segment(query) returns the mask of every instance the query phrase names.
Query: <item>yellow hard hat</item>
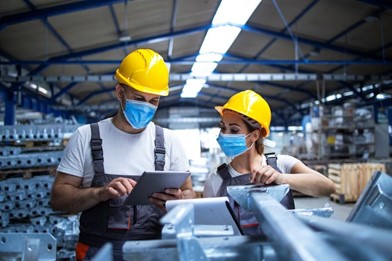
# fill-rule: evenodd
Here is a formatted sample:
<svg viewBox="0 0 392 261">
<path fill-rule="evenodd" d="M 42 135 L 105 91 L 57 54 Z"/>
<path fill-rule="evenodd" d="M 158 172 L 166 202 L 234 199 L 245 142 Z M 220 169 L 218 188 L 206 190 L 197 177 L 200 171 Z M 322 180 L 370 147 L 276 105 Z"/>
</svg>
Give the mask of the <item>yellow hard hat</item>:
<svg viewBox="0 0 392 261">
<path fill-rule="evenodd" d="M 169 93 L 169 71 L 161 55 L 150 49 L 137 49 L 126 56 L 116 71 L 115 76 L 118 82 L 129 86 L 139 91 L 163 96 L 167 96 Z"/>
<path fill-rule="evenodd" d="M 264 137 L 268 136 L 270 132 L 269 128 L 271 120 L 271 112 L 270 108 L 268 104 L 260 95 L 255 92 L 251 90 L 246 90 L 238 93 L 234 95 L 222 106 L 216 106 L 215 108 L 222 116 L 223 110 L 227 109 L 231 110 L 246 116 L 254 120 L 260 124 L 266 131 Z"/>
</svg>

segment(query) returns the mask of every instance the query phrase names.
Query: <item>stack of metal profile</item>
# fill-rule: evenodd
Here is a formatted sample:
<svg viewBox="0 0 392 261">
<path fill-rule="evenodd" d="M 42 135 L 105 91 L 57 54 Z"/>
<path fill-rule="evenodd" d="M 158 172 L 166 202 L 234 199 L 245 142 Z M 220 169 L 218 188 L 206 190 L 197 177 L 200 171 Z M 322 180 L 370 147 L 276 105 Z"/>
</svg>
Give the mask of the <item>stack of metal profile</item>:
<svg viewBox="0 0 392 261">
<path fill-rule="evenodd" d="M 0 232 L 2 241 L 0 243 L 0 256 L 5 258 L 0 260 L 74 260 L 76 241 L 79 233 L 78 216 L 74 215 L 69 216 L 62 213 L 54 213 L 50 206 L 50 195 L 54 178 L 50 170 L 58 165 L 61 159 L 66 141 L 79 125 L 75 124 L 46 124 L 44 125 L 30 125 L 0 126 L 0 178 Z"/>
<path fill-rule="evenodd" d="M 35 176 L 29 179 L 17 178 L 10 178 L 0 182 L 0 230 L 1 238 L 10 238 L 15 241 L 19 236 L 20 242 L 24 242 L 24 237 L 31 238 L 37 237 L 43 234 L 50 234 L 55 241 L 52 245 L 58 258 L 60 259 L 69 260 L 74 254 L 75 247 L 79 232 L 79 224 L 77 215 L 63 215 L 63 213 L 54 213 L 51 208 L 49 200 L 54 177 L 47 175 Z M 0 243 L 0 250 L 2 246 Z"/>
<path fill-rule="evenodd" d="M 76 130 L 79 125 L 51 124 L 47 124 L 45 125 L 26 125 L 4 126 L 0 126 L 0 142 L 2 145 L 0 149 L 0 170 L 10 170 L 15 169 L 54 166 L 60 163 L 62 155 L 62 151 L 64 147 L 63 140 Z"/>
</svg>

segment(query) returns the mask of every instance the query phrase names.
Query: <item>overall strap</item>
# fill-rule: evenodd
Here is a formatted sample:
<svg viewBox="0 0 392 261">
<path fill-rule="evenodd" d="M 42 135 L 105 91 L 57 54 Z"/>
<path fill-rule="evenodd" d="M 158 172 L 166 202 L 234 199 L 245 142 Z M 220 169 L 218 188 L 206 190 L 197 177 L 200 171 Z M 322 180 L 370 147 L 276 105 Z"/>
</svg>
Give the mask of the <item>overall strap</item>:
<svg viewBox="0 0 392 261">
<path fill-rule="evenodd" d="M 155 170 L 158 171 L 162 171 L 164 170 L 165 160 L 165 154 L 164 139 L 164 135 L 163 128 L 157 125 L 155 125 L 155 131 L 156 135 L 155 140 L 154 161 L 155 165 Z"/>
<path fill-rule="evenodd" d="M 91 137 L 90 144 L 92 156 L 93 164 L 95 172 L 95 175 L 104 175 L 104 167 L 103 163 L 104 159 L 103 156 L 102 143 L 102 139 L 100 138 L 100 134 L 99 127 L 98 123 L 92 123 L 91 125 L 90 123 L 91 133 Z"/>
<path fill-rule="evenodd" d="M 295 209 L 295 205 L 293 195 L 292 197 L 291 188 L 281 201 L 281 204 L 285 206 L 288 209 Z M 281 173 L 283 173 L 282 172 L 277 165 L 277 156 L 273 151 L 272 153 L 268 153 L 264 154 L 266 158 L 267 165 L 269 165 Z"/>
<path fill-rule="evenodd" d="M 273 152 L 271 153 L 266 153 L 264 154 L 266 158 L 266 161 L 267 165 L 271 166 L 272 167 L 279 172 L 282 173 L 282 172 L 279 168 L 277 164 L 277 155 Z"/>
<path fill-rule="evenodd" d="M 228 165 L 225 163 L 224 163 L 219 166 L 218 165 L 217 172 L 222 179 L 223 180 L 225 180 L 231 178 L 231 176 L 228 170 Z"/>
</svg>

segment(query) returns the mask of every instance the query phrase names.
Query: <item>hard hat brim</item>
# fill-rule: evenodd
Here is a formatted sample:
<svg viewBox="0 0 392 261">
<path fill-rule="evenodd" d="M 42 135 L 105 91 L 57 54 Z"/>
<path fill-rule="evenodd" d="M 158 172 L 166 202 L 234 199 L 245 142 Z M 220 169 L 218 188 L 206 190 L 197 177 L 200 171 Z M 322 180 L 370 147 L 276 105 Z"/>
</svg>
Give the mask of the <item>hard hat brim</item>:
<svg viewBox="0 0 392 261">
<path fill-rule="evenodd" d="M 214 108 L 218 111 L 221 116 L 222 116 L 223 112 L 223 108 L 224 110 L 223 106 L 215 106 Z"/>
</svg>

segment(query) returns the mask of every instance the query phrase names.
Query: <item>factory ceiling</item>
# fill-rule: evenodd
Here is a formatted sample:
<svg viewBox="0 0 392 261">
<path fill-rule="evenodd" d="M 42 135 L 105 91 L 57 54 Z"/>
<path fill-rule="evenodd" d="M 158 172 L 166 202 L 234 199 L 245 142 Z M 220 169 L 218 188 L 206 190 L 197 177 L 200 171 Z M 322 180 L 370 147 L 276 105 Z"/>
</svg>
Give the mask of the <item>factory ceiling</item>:
<svg viewBox="0 0 392 261">
<path fill-rule="evenodd" d="M 51 0 L 2 0 L 0 4 L 0 63 L 1 73 L 0 88 L 2 112 L 6 113 L 7 107 L 16 104 L 17 108 L 60 113 L 68 115 L 83 116 L 88 120 L 97 120 L 108 116 L 116 110 L 118 103 L 114 93 L 114 72 L 125 55 L 136 48 L 150 48 L 160 53 L 170 66 L 170 95 L 162 98 L 157 118 L 164 125 L 172 121 L 194 123 L 204 126 L 216 125 L 217 114 L 212 107 L 222 105 L 232 94 L 245 89 L 252 89 L 261 94 L 269 103 L 273 112 L 273 125 L 300 124 L 303 116 L 309 113 L 310 105 L 319 103 L 341 105 L 354 99 L 357 105 L 388 105 L 392 91 L 392 5 L 391 1 L 349 0 L 262 0 L 245 25 L 232 25 L 242 30 L 219 62 L 213 74 L 202 78 L 206 81 L 196 98 L 186 98 L 180 97 L 187 79 L 198 78 L 190 73 L 208 30 L 214 27 L 212 20 L 221 2 L 217 0 L 136 0 L 132 1 L 116 0 L 55 1 Z M 379 100 L 381 93 L 385 99 Z"/>
</svg>

